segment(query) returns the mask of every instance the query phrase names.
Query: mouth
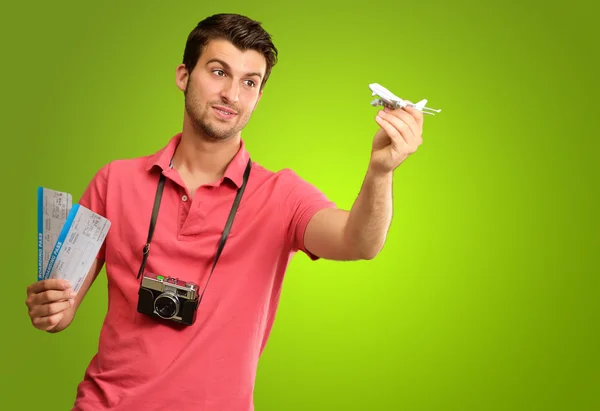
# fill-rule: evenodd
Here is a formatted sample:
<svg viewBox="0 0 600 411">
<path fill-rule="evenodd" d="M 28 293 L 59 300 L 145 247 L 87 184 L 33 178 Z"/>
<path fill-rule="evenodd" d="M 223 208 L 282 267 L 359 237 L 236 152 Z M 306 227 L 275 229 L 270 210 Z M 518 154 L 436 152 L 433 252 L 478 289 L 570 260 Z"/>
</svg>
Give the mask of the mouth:
<svg viewBox="0 0 600 411">
<path fill-rule="evenodd" d="M 234 111 L 228 108 L 221 106 L 214 106 L 212 107 L 220 118 L 228 119 L 234 117 L 237 113 Z"/>
</svg>

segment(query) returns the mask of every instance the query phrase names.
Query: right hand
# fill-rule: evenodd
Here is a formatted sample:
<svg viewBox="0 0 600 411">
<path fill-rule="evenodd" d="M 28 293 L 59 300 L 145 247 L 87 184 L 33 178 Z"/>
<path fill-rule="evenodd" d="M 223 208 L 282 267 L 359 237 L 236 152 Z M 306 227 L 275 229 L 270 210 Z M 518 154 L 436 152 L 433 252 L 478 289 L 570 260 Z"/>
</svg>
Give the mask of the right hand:
<svg viewBox="0 0 600 411">
<path fill-rule="evenodd" d="M 32 323 L 35 328 L 45 331 L 50 331 L 58 325 L 63 318 L 67 310 L 74 305 L 74 300 L 76 293 L 70 288 L 70 284 L 67 281 L 59 279 L 46 279 L 34 283 L 28 286 L 26 304 L 29 310 L 29 315 Z"/>
</svg>

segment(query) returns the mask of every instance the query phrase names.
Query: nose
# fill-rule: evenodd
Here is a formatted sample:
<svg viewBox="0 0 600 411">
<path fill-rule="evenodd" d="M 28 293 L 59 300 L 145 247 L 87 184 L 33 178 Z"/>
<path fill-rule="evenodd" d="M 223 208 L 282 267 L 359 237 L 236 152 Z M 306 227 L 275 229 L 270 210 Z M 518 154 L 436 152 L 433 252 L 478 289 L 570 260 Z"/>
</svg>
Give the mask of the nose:
<svg viewBox="0 0 600 411">
<path fill-rule="evenodd" d="M 234 81 L 225 82 L 221 91 L 221 96 L 226 102 L 231 103 L 236 103 L 239 98 L 239 85 Z"/>
</svg>

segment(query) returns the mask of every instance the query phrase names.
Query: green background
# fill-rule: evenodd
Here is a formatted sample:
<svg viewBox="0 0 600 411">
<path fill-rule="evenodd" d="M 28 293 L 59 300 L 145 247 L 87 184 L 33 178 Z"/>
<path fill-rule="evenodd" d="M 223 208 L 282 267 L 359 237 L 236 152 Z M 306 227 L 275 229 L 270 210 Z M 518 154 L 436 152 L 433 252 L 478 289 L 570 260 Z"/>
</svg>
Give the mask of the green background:
<svg viewBox="0 0 600 411">
<path fill-rule="evenodd" d="M 281 54 L 256 113 L 243 135 L 254 160 L 275 171 L 289 166 L 343 207 L 350 208 L 361 186 L 376 125 L 368 84 L 376 81 L 412 102 L 428 97 L 430 107 L 443 109 L 441 115 L 425 118 L 423 145 L 395 172 L 394 221 L 384 250 L 374 261 L 346 263 L 310 260 L 299 253 L 289 268 L 273 333 L 259 366 L 255 393 L 256 411 L 279 410 L 600 410 L 599 271 L 597 263 L 599 233 L 598 204 L 598 15 L 591 3 L 511 1 L 490 3 L 461 1 L 297 2 L 292 4 L 256 2 L 148 1 L 100 1 L 13 2 L 1 11 L 2 85 L 3 218 L 2 261 L 4 314 L 1 335 L 0 409 L 12 410 L 66 410 L 72 405 L 77 384 L 94 352 L 106 307 L 106 283 L 103 273 L 92 288 L 69 329 L 53 336 L 32 328 L 24 303 L 27 285 L 36 280 L 36 188 L 41 185 L 80 196 L 95 172 L 109 160 L 143 155 L 156 151 L 182 128 L 183 94 L 175 87 L 175 67 L 180 63 L 187 34 L 202 18 L 217 12 L 237 12 L 258 19 L 271 34 Z"/>
</svg>

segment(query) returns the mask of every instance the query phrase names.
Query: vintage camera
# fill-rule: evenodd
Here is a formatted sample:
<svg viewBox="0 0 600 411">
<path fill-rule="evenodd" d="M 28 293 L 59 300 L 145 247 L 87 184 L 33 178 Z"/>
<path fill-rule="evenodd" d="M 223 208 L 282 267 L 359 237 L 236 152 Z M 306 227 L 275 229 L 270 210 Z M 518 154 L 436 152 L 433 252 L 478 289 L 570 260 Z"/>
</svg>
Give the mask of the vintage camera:
<svg viewBox="0 0 600 411">
<path fill-rule="evenodd" d="M 181 281 L 176 278 L 162 276 L 160 275 L 149 274 L 144 275 L 138 292 L 138 301 L 137 312 L 147 315 L 177 322 L 187 325 L 193 324 L 196 318 L 197 308 L 199 303 L 198 286 L 194 283 Z"/>
</svg>

